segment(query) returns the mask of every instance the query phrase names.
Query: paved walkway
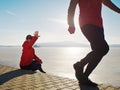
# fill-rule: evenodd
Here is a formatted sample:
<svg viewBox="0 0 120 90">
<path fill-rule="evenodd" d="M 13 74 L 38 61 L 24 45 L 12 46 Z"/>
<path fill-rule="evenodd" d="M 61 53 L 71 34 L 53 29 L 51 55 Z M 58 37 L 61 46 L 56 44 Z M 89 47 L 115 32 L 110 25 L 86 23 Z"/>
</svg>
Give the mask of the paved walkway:
<svg viewBox="0 0 120 90">
<path fill-rule="evenodd" d="M 1 65 L 0 66 L 0 90 L 120 90 L 120 87 L 114 87 L 102 84 L 97 87 L 80 86 L 78 86 L 78 84 L 76 80 L 68 79 L 70 78 L 65 78 L 61 77 L 48 74 L 38 73 L 39 72 L 35 73 L 34 73 L 31 71 L 22 70 L 7 66 Z"/>
</svg>

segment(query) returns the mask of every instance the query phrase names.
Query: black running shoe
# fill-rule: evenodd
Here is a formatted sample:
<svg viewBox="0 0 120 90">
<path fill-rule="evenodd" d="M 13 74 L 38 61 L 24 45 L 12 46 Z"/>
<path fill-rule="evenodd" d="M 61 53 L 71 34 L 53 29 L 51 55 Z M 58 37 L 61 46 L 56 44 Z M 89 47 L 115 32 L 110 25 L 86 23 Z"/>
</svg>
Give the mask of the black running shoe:
<svg viewBox="0 0 120 90">
<path fill-rule="evenodd" d="M 96 83 L 91 81 L 90 79 L 86 78 L 84 78 L 84 80 L 79 82 L 80 85 L 84 85 L 96 87 L 99 85 L 97 84 Z"/>
<path fill-rule="evenodd" d="M 94 86 L 95 87 L 99 85 L 93 82 L 89 79 L 87 79 L 89 78 L 85 76 L 83 72 L 83 69 L 85 68 L 82 67 L 80 62 L 78 62 L 73 65 L 75 71 L 75 75 L 77 79 L 78 80 L 80 85 Z"/>
</svg>

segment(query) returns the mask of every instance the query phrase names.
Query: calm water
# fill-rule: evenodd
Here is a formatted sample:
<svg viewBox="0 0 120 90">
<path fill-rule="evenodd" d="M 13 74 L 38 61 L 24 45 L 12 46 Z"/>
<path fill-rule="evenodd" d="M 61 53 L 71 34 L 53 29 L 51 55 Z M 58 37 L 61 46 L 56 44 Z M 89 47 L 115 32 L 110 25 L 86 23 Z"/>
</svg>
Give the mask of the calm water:
<svg viewBox="0 0 120 90">
<path fill-rule="evenodd" d="M 65 77 L 70 77 L 68 78 L 76 79 L 74 75 L 73 64 L 77 61 L 78 61 L 86 55 L 89 50 L 90 52 L 90 48 L 84 47 L 43 47 L 39 48 L 35 48 L 36 52 L 36 53 L 43 61 L 43 66 L 44 70 L 48 73 L 57 75 Z M 108 54 L 104 57 L 100 63 L 90 76 L 90 79 L 99 83 L 103 83 L 110 84 L 116 86 L 120 86 L 120 48 L 111 48 Z M 0 64 L 6 65 L 19 68 L 19 64 L 22 48 L 18 47 L 0 47 Z"/>
</svg>

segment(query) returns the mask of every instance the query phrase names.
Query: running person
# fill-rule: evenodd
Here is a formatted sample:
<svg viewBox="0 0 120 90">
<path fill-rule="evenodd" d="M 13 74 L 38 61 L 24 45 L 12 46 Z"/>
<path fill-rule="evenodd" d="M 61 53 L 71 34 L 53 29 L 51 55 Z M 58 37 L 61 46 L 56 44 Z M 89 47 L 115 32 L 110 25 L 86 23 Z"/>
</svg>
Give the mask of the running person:
<svg viewBox="0 0 120 90">
<path fill-rule="evenodd" d="M 68 30 L 72 35 L 75 31 L 74 18 L 75 10 L 78 3 L 80 11 L 79 19 L 79 23 L 81 30 L 83 34 L 87 39 L 89 42 L 91 46 L 92 51 L 87 54 L 86 57 L 85 57 L 78 62 L 73 65 L 74 66 L 76 78 L 78 79 L 80 85 L 84 85 L 97 86 L 97 84 L 93 82 L 88 78 L 91 73 L 95 68 L 101 60 L 103 57 L 103 56 L 107 54 L 109 50 L 109 46 L 106 41 L 104 37 L 104 31 L 102 19 L 101 14 L 102 3 L 114 11 L 118 13 L 120 13 L 120 9 L 114 4 L 113 4 L 111 0 L 71 0 L 70 3 L 68 10 L 68 23 L 69 27 Z M 86 64 L 87 66 L 87 67 L 83 73 L 83 71 Z"/>
</svg>

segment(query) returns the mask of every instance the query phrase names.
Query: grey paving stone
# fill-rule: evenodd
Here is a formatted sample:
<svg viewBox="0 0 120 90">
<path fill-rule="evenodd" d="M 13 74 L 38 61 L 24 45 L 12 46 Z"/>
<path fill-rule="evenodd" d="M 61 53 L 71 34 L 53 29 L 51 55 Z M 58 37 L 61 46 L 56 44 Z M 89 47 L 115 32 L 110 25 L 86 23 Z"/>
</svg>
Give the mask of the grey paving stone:
<svg viewBox="0 0 120 90">
<path fill-rule="evenodd" d="M 38 73 L 33 73 L 32 71 L 22 70 L 15 68 L 7 66 L 1 65 L 0 66 L 0 90 L 120 90 L 120 87 L 114 87 L 109 85 L 101 84 L 97 87 L 83 86 L 78 86 L 78 82 L 75 80 L 67 78 L 56 76 L 48 74 Z"/>
</svg>

